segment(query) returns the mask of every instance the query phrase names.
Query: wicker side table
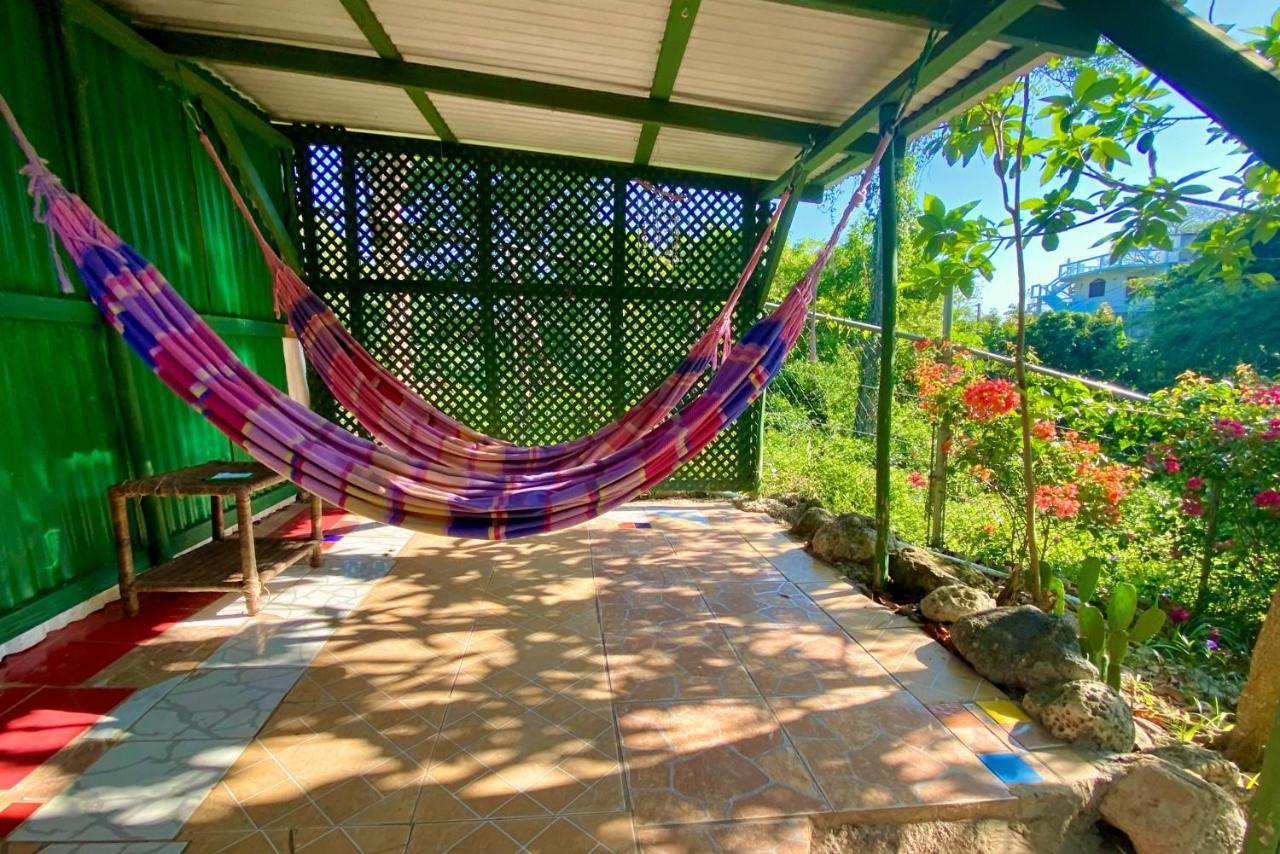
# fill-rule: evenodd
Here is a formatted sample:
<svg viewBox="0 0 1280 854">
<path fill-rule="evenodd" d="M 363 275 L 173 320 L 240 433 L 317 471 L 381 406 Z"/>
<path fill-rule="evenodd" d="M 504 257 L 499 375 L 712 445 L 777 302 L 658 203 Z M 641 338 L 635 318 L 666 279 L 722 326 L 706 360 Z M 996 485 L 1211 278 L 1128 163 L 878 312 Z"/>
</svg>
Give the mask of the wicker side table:
<svg viewBox="0 0 1280 854">
<path fill-rule="evenodd" d="M 257 463 L 214 461 L 209 463 L 111 486 L 108 492 L 117 552 L 120 591 L 126 614 L 133 617 L 138 611 L 138 590 L 242 592 L 250 615 L 258 614 L 264 582 L 309 554 L 311 567 L 320 566 L 323 545 L 322 502 L 317 496 L 310 495 L 311 536 L 309 540 L 264 539 L 255 542 L 251 498 L 254 493 L 283 483 L 286 479 Z M 211 500 L 212 540 L 136 577 L 127 514 L 127 500 L 146 496 L 169 497 L 209 496 Z M 225 538 L 223 504 L 226 497 L 235 497 L 238 529 L 235 540 Z"/>
</svg>

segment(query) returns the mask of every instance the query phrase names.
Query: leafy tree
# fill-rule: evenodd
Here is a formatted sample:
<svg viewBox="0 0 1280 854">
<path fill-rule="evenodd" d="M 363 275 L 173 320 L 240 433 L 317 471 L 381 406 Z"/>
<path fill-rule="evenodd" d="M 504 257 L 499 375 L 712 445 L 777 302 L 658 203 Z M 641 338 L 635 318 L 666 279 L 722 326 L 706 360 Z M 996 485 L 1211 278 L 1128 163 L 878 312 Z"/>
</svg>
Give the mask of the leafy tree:
<svg viewBox="0 0 1280 854">
<path fill-rule="evenodd" d="M 1132 381 L 1131 359 L 1133 352 L 1132 342 L 1127 338 L 1122 323 L 1107 306 L 1093 313 L 1062 311 L 1041 314 L 1027 322 L 1027 343 L 1041 363 L 1076 374 L 1097 377 L 1124 384 Z"/>
</svg>

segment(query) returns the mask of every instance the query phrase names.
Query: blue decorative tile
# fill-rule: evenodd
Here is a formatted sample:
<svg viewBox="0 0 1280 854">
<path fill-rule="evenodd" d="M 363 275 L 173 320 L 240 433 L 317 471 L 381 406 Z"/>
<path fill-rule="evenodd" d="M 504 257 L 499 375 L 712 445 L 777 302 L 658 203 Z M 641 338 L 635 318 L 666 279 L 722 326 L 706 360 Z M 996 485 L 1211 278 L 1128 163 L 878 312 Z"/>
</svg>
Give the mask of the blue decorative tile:
<svg viewBox="0 0 1280 854">
<path fill-rule="evenodd" d="M 988 769 L 1007 785 L 1042 782 L 1042 777 L 1021 757 L 1014 753 L 980 753 L 976 755 Z"/>
</svg>

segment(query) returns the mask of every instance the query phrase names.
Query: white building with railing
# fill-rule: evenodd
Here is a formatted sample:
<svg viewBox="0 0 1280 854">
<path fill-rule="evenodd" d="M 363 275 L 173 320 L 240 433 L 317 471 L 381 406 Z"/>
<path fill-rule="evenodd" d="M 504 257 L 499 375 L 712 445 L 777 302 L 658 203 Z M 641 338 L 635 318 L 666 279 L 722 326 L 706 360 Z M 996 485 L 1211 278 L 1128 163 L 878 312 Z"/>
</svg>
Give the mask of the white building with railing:
<svg viewBox="0 0 1280 854">
<path fill-rule="evenodd" d="M 1047 284 L 1031 286 L 1031 309 L 1037 313 L 1060 310 L 1094 313 L 1106 304 L 1116 316 L 1123 319 L 1129 337 L 1141 337 L 1149 332 L 1149 314 L 1152 308 L 1151 296 L 1139 292 L 1142 281 L 1164 274 L 1174 265 L 1190 260 L 1191 254 L 1187 247 L 1195 239 L 1195 233 L 1174 234 L 1175 249 L 1169 250 L 1145 248 L 1131 250 L 1113 260 L 1110 253 L 1069 261 L 1060 265 L 1057 278 Z"/>
</svg>

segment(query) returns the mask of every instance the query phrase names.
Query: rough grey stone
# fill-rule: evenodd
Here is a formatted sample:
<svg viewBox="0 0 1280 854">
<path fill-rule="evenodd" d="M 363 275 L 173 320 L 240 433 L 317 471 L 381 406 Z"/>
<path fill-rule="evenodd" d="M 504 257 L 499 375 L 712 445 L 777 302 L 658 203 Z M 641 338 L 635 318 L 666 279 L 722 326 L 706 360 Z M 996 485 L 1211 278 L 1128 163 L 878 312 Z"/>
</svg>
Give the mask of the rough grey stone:
<svg viewBox="0 0 1280 854">
<path fill-rule="evenodd" d="M 1241 784 L 1241 772 L 1236 764 L 1220 753 L 1194 744 L 1171 744 L 1152 748 L 1143 753 L 1161 758 L 1211 783 L 1233 790 L 1238 789 Z"/>
<path fill-rule="evenodd" d="M 893 584 L 906 590 L 924 595 L 936 589 L 958 583 L 989 592 L 993 589 L 992 582 L 984 575 L 971 567 L 929 550 L 914 546 L 902 546 L 891 556 L 890 577 Z"/>
<path fill-rule="evenodd" d="M 951 624 L 951 639 L 958 651 L 978 673 L 998 684 L 1026 689 L 1083 679 L 1097 679 L 1097 669 L 1081 654 L 1075 628 L 1067 619 L 1046 614 L 1032 605 L 1013 608 L 1000 608 L 971 615 Z"/>
<path fill-rule="evenodd" d="M 935 589 L 924 597 L 919 604 L 921 612 L 927 619 L 943 623 L 951 623 L 970 615 L 997 608 L 997 602 L 984 591 L 961 584 L 953 584 Z"/>
<path fill-rule="evenodd" d="M 1241 849 L 1246 831 L 1245 819 L 1240 808 L 1222 789 L 1156 756 L 1144 755 L 1135 760 L 1126 774 L 1110 786 L 1099 807 L 1103 818 L 1127 836 L 1137 854 L 1200 854 L 1204 852 L 1236 852 Z"/>
<path fill-rule="evenodd" d="M 820 527 L 830 522 L 836 518 L 832 512 L 816 505 L 805 508 L 793 523 L 790 532 L 794 535 L 807 541 L 812 539 Z"/>
<path fill-rule="evenodd" d="M 1031 690 L 1023 697 L 1022 706 L 1055 737 L 1071 742 L 1090 742 L 1111 752 L 1127 752 L 1133 750 L 1135 739 L 1135 725 L 1131 711 L 1120 695 L 1106 684 L 1092 680 L 1077 680 L 1058 685 L 1045 686 Z"/>
<path fill-rule="evenodd" d="M 813 533 L 811 545 L 814 555 L 830 563 L 867 563 L 873 559 L 875 551 L 875 522 L 862 514 L 849 513 L 830 519 Z"/>
</svg>

